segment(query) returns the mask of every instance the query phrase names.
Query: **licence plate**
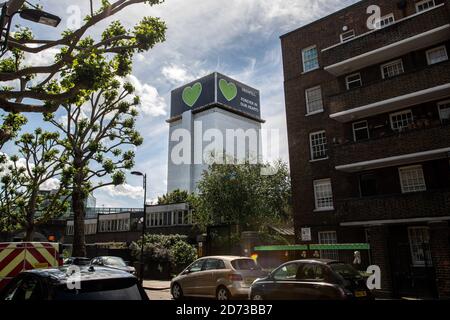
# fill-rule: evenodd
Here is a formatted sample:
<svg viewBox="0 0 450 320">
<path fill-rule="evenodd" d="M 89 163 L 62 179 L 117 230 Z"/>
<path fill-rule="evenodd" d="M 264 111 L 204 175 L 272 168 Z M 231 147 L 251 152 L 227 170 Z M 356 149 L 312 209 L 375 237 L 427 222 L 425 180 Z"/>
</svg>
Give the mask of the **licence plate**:
<svg viewBox="0 0 450 320">
<path fill-rule="evenodd" d="M 365 297 L 367 296 L 367 292 L 365 291 L 356 291 L 355 293 L 355 297 Z"/>
</svg>

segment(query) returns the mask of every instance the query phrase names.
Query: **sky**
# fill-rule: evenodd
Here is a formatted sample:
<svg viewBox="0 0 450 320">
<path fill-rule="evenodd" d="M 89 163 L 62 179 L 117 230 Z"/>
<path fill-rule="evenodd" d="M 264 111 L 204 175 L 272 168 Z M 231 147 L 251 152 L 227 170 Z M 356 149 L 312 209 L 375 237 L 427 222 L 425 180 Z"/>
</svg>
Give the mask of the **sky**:
<svg viewBox="0 0 450 320">
<path fill-rule="evenodd" d="M 161 17 L 167 25 L 166 41 L 147 52 L 135 55 L 132 75 L 128 78 L 136 86 L 136 92 L 141 98 L 140 114 L 136 124 L 144 139 L 144 144 L 136 150 L 135 169 L 148 174 L 148 198 L 151 202 L 167 191 L 167 174 L 169 126 L 166 122 L 170 112 L 170 91 L 186 83 L 215 71 L 220 72 L 260 90 L 262 118 L 266 120 L 263 129 L 280 129 L 280 156 L 285 162 L 289 161 L 286 128 L 280 36 L 319 18 L 352 4 L 358 0 L 167 0 L 162 4 L 152 7 L 145 4 L 132 5 L 119 14 L 94 27 L 91 32 L 94 37 L 101 33 L 106 24 L 114 20 L 120 20 L 126 27 L 131 27 L 145 16 Z M 63 30 L 78 23 L 81 16 L 89 14 L 89 0 L 29 0 L 34 4 L 42 4 L 45 10 L 61 17 L 62 21 L 58 28 L 28 24 L 22 21 L 14 21 L 31 27 L 37 38 L 56 39 Z M 143 206 L 142 179 L 128 174 L 126 185 L 106 188 L 95 191 L 98 207 L 114 207 L 131 208 Z M 55 52 L 49 50 L 38 55 L 28 55 L 28 64 L 42 64 L 51 63 Z M 27 115 L 29 121 L 22 132 L 30 132 L 37 127 L 46 128 L 41 115 Z M 2 151 L 8 154 L 15 153 L 13 144 L 9 144 Z M 100 1 L 94 0 L 94 8 L 98 8 Z"/>
</svg>

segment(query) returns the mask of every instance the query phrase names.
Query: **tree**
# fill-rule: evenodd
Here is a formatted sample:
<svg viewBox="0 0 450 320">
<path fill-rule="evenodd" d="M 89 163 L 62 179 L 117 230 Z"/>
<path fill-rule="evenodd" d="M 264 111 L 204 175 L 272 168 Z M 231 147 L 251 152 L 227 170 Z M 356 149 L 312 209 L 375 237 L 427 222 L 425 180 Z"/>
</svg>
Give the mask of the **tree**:
<svg viewBox="0 0 450 320">
<path fill-rule="evenodd" d="M 231 164 L 227 165 L 213 164 L 204 173 L 201 180 L 198 184 L 199 194 L 194 213 L 194 223 L 204 230 L 210 224 L 228 224 L 238 225 L 241 231 L 259 231 L 270 225 L 289 220 L 291 216 L 291 185 L 287 165 L 280 161 L 272 165 L 271 171 L 274 175 L 261 175 L 261 168 L 268 168 L 269 164 Z"/>
<path fill-rule="evenodd" d="M 129 83 L 122 84 L 117 80 L 113 80 L 97 93 L 92 93 L 87 103 L 82 106 L 69 104 L 61 106 L 65 111 L 65 115 L 57 120 L 53 113 L 45 114 L 44 119 L 55 126 L 62 134 L 60 143 L 69 156 L 64 159 L 65 169 L 62 176 L 62 181 L 72 194 L 72 207 L 74 215 L 74 229 L 73 256 L 86 256 L 84 228 L 85 212 L 85 203 L 89 194 L 100 188 L 107 186 L 116 186 L 125 183 L 125 175 L 122 170 L 128 170 L 133 167 L 135 154 L 132 148 L 143 144 L 143 139 L 135 129 L 135 121 L 138 115 L 136 107 L 140 103 L 138 97 L 134 96 L 134 87 Z"/>
<path fill-rule="evenodd" d="M 54 112 L 63 104 L 77 102 L 86 98 L 109 82 L 116 76 L 125 76 L 131 72 L 132 58 L 135 53 L 147 51 L 157 44 L 165 40 L 166 24 L 158 18 L 145 17 L 131 29 L 127 30 L 119 21 L 112 21 L 98 39 L 94 39 L 89 33 L 92 27 L 128 7 L 135 4 L 145 3 L 151 6 L 162 3 L 164 0 L 117 0 L 111 3 L 107 0 L 102 0 L 101 8 L 92 15 L 85 16 L 83 25 L 76 30 L 65 30 L 58 40 L 36 39 L 30 28 L 20 28 L 8 37 L 9 56 L 0 61 L 0 82 L 16 82 L 18 88 L 4 86 L 0 88 L 0 109 L 15 114 L 22 112 L 30 112 L 49 113 Z M 36 54 L 49 49 L 58 49 L 54 57 L 54 62 L 49 65 L 37 65 L 27 66 L 24 53 Z M 23 5 L 25 1 L 19 0 L 10 1 L 10 13 L 14 12 Z M 0 141 L 5 140 L 4 134 L 0 129 Z"/>
<path fill-rule="evenodd" d="M 39 127 L 33 134 L 27 133 L 22 135 L 16 142 L 21 159 L 17 155 L 10 157 L 9 164 L 6 164 L 7 159 L 3 157 L 3 165 L 0 170 L 4 173 L 1 180 L 0 197 L 0 210 L 2 214 L 0 218 L 0 226 L 3 231 L 12 231 L 25 230 L 25 241 L 31 241 L 36 225 L 45 223 L 50 219 L 67 212 L 68 206 L 68 193 L 61 184 L 52 191 L 42 190 L 46 183 L 60 174 L 63 170 L 62 161 L 65 157 L 57 147 L 59 137 L 58 133 L 43 132 Z"/>
<path fill-rule="evenodd" d="M 165 205 L 181 203 L 189 202 L 189 201 L 192 196 L 186 191 L 177 189 L 160 197 L 158 197 L 158 205 Z"/>
</svg>

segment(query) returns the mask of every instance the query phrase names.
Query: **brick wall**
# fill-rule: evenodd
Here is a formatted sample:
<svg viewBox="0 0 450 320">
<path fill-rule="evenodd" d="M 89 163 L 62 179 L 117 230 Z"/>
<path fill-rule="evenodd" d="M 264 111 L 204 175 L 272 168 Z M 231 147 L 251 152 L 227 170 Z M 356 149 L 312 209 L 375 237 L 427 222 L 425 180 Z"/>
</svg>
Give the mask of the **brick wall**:
<svg viewBox="0 0 450 320">
<path fill-rule="evenodd" d="M 324 65 L 331 65 L 350 58 L 399 41 L 403 39 L 408 38 L 432 29 L 448 24 L 448 15 L 444 6 L 421 14 L 413 18 L 404 20 L 386 28 L 366 35 L 357 39 L 351 41 L 343 45 L 339 45 L 323 52 L 323 59 Z M 404 17 L 404 14 L 396 8 L 396 1 L 392 1 L 390 9 L 394 12 L 396 21 Z M 358 10 L 360 14 L 365 19 L 362 23 L 366 23 L 368 15 Z M 413 1 L 408 1 L 409 6 L 408 9 L 410 15 L 413 7 Z M 383 7 L 382 15 L 389 14 L 388 6 Z M 359 25 L 362 22 L 358 21 Z"/>
<path fill-rule="evenodd" d="M 450 299 L 450 263 L 449 226 L 447 222 L 439 222 L 435 223 L 430 223 L 430 248 L 434 266 L 436 270 L 436 278 L 438 291 L 440 299 Z"/>
</svg>

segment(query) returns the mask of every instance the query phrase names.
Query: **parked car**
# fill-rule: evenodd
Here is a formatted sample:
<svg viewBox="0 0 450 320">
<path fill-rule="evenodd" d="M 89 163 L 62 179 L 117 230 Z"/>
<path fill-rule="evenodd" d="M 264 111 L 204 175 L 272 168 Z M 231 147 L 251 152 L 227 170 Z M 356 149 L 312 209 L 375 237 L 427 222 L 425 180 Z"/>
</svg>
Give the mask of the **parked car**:
<svg viewBox="0 0 450 320">
<path fill-rule="evenodd" d="M 250 299 L 255 300 L 335 300 L 360 299 L 373 299 L 371 292 L 367 287 L 365 278 L 355 269 L 350 265 L 335 260 L 319 259 L 313 259 L 311 260 L 304 260 L 292 261 L 284 264 L 275 269 L 266 277 L 255 281 L 251 287 L 250 294 Z"/>
<path fill-rule="evenodd" d="M 25 301 L 58 300 L 148 300 L 148 297 L 139 282 L 137 278 L 123 271 L 106 268 L 89 266 L 81 266 L 79 277 L 76 273 L 71 279 L 68 273 L 69 266 L 53 269 L 45 269 L 26 271 L 21 273 L 13 280 L 9 284 L 5 289 L 0 297 L 1 300 Z M 75 281 L 79 281 L 79 289 L 76 288 Z"/>
<path fill-rule="evenodd" d="M 63 265 L 70 265 L 85 266 L 90 265 L 90 261 L 92 261 L 88 258 L 82 257 L 68 257 L 70 258 L 65 258 L 63 261 Z"/>
<path fill-rule="evenodd" d="M 171 293 L 175 300 L 185 297 L 206 297 L 215 298 L 219 300 L 228 300 L 234 298 L 247 298 L 251 284 L 258 278 L 267 275 L 257 264 L 254 260 L 247 257 L 229 256 L 213 256 L 209 257 L 204 257 L 195 261 L 171 281 Z"/>
<path fill-rule="evenodd" d="M 94 258 L 89 262 L 94 266 L 102 266 L 106 267 L 120 270 L 128 272 L 134 275 L 136 274 L 136 271 L 134 267 L 130 266 L 127 265 L 127 264 L 122 258 L 113 256 L 101 256 L 99 257 Z"/>
</svg>

